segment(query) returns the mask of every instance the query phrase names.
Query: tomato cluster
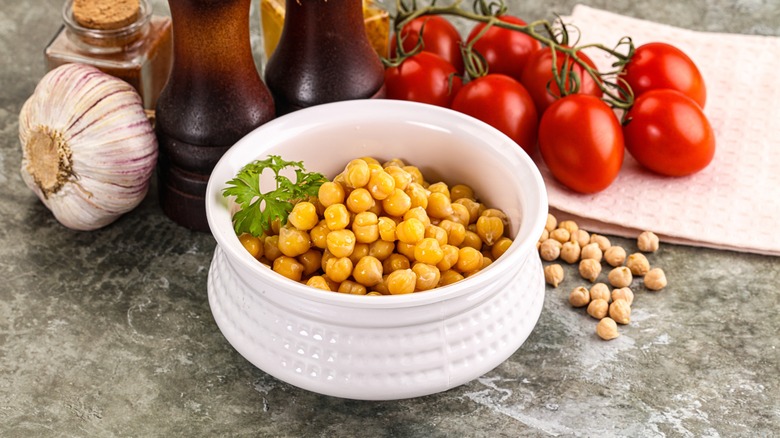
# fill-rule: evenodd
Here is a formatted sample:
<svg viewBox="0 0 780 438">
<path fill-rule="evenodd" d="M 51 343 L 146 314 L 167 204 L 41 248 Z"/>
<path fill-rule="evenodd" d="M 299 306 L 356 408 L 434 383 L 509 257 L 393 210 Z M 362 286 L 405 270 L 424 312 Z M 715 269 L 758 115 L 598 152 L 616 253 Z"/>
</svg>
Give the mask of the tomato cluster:
<svg viewBox="0 0 780 438">
<path fill-rule="evenodd" d="M 505 133 L 530 155 L 535 155 L 538 146 L 542 158 L 554 177 L 568 188 L 581 193 L 594 193 L 605 189 L 615 180 L 620 170 L 626 150 L 644 167 L 658 174 L 672 176 L 690 175 L 703 169 L 712 161 L 715 148 L 714 132 L 703 112 L 707 92 L 702 76 L 695 64 L 679 49 L 664 43 L 649 43 L 636 48 L 623 66 L 616 83 L 618 92 L 633 103 L 620 118 L 603 97 L 604 84 L 600 76 L 593 77 L 563 49 L 554 51 L 526 33 L 493 25 L 485 31 L 483 23 L 477 23 L 464 41 L 452 23 L 439 15 L 426 15 L 410 21 L 400 31 L 403 53 L 413 53 L 418 45 L 423 50 L 405 58 L 399 65 L 386 68 L 385 78 L 388 98 L 418 101 L 450 108 L 478 118 Z M 488 67 L 486 73 L 469 76 L 461 48 L 468 43 Z M 503 14 L 500 21 L 525 26 L 523 19 Z M 584 53 L 577 51 L 577 57 L 595 72 L 597 68 Z M 554 67 L 558 77 L 569 78 L 562 90 L 555 78 Z M 394 37 L 391 52 L 395 56 L 398 48 Z"/>
</svg>

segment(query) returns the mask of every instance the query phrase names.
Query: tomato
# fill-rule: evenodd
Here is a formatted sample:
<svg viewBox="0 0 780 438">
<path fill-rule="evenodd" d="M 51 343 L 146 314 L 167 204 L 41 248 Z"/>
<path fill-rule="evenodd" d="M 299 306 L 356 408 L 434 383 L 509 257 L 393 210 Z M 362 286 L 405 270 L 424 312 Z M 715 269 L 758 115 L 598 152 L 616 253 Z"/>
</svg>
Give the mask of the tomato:
<svg viewBox="0 0 780 438">
<path fill-rule="evenodd" d="M 523 69 L 531 55 L 542 47 L 539 41 L 521 32 L 503 28 L 493 25 L 474 43 L 473 49 L 484 57 L 488 65 L 488 73 L 501 73 L 520 81 Z M 515 16 L 503 15 L 498 18 L 505 22 L 520 25 L 526 25 L 525 21 Z M 472 30 L 468 36 L 467 41 L 471 42 L 487 24 L 479 22 Z"/>
<path fill-rule="evenodd" d="M 440 16 L 435 15 L 419 17 L 411 21 L 401 29 L 402 47 L 407 52 L 412 51 L 419 40 L 421 30 L 424 24 L 423 35 L 423 50 L 437 54 L 453 65 L 460 74 L 464 73 L 464 64 L 461 52 L 462 39 L 459 32 L 451 22 Z M 395 35 L 391 40 L 391 53 L 395 57 L 397 45 Z"/>
<path fill-rule="evenodd" d="M 712 161 L 715 151 L 715 137 L 713 129 L 697 102 L 676 90 L 661 89 L 648 91 L 638 97 L 627 114 L 627 123 L 623 128 L 626 146 L 629 152 L 640 164 L 653 171 L 663 175 L 674 176 L 690 175 L 703 169 Z"/>
<path fill-rule="evenodd" d="M 538 116 L 533 101 L 528 93 L 520 83 L 506 75 L 496 74 L 489 74 L 475 79 L 466 84 L 456 95 L 452 104 L 452 109 L 467 114 L 485 122 L 507 135 L 525 150 L 531 156 L 536 148 L 538 126 Z"/>
<path fill-rule="evenodd" d="M 582 193 L 595 193 L 605 189 L 616 179 L 622 164 L 624 155 L 624 141 L 620 123 L 610 107 L 600 99 L 594 96 L 583 94 L 573 94 L 558 100 L 551 105 L 542 116 L 539 129 L 539 146 L 543 160 L 555 178 L 570 189 Z"/>
<path fill-rule="evenodd" d="M 421 52 L 404 60 L 399 66 L 386 68 L 385 75 L 386 98 L 414 101 L 445 107 L 449 107 L 456 93 L 460 90 L 462 82 L 454 67 L 438 55 L 428 52 Z"/>
<path fill-rule="evenodd" d="M 637 97 L 650 90 L 659 89 L 674 89 L 688 96 L 698 103 L 703 109 L 706 101 L 706 88 L 702 75 L 692 60 L 683 52 L 674 46 L 663 43 L 648 43 L 637 48 L 632 58 L 625 66 L 621 74 Z"/>
<path fill-rule="evenodd" d="M 534 52 L 528 60 L 521 76 L 521 82 L 529 92 L 534 100 L 539 114 L 543 114 L 546 109 L 555 101 L 560 98 L 561 92 L 553 77 L 552 66 L 552 53 L 550 49 L 545 47 Z M 563 74 L 564 60 L 568 59 L 569 69 L 569 75 L 576 74 L 580 79 L 579 93 L 601 97 L 602 93 L 597 82 L 578 64 L 573 61 L 568 55 L 558 52 L 556 56 L 557 69 Z M 577 55 L 593 69 L 597 68 L 586 54 L 580 51 Z M 565 88 L 567 92 L 573 88 L 568 84 Z M 552 94 L 548 92 L 548 84 Z"/>
</svg>

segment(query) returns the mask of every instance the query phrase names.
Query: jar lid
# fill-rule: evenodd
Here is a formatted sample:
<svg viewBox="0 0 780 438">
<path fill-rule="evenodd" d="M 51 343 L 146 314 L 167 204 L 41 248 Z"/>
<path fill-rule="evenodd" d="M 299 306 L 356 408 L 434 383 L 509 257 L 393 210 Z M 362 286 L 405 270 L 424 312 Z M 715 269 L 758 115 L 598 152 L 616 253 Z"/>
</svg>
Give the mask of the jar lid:
<svg viewBox="0 0 780 438">
<path fill-rule="evenodd" d="M 79 24 L 84 27 L 92 29 L 111 30 L 125 27 L 135 22 L 140 14 L 140 0 L 74 0 L 72 6 L 72 12 L 74 20 Z"/>
</svg>

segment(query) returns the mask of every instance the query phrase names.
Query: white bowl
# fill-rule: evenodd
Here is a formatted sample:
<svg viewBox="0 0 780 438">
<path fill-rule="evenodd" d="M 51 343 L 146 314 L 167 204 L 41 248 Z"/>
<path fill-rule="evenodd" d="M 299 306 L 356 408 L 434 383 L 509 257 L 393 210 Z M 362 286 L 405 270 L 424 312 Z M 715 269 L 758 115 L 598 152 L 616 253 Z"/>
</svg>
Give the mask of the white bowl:
<svg viewBox="0 0 780 438">
<path fill-rule="evenodd" d="M 322 394 L 355 399 L 382 400 L 415 397 L 443 391 L 465 383 L 488 372 L 510 357 L 529 336 L 541 312 L 544 295 L 543 269 L 535 245 L 545 223 L 547 208 L 546 190 L 536 166 L 517 144 L 490 126 L 460 113 L 424 104 L 387 100 L 358 100 L 321 105 L 291 113 L 257 128 L 226 152 L 213 171 L 207 188 L 206 209 L 210 229 L 218 243 L 210 269 L 208 284 L 209 303 L 220 330 L 237 351 L 258 368 L 290 384 Z M 308 170 L 334 177 L 350 159 L 368 155 L 382 160 L 400 158 L 419 167 L 428 180 L 470 184 L 483 203 L 502 209 L 510 218 L 513 243 L 505 254 L 484 270 L 458 283 L 426 292 L 397 296 L 358 296 L 318 290 L 282 277 L 252 258 L 240 243 L 231 226 L 231 208 L 222 194 L 227 182 L 249 161 L 265 158 L 274 153 L 287 160 L 302 160 Z M 262 182 L 269 188 L 272 176 Z"/>
</svg>

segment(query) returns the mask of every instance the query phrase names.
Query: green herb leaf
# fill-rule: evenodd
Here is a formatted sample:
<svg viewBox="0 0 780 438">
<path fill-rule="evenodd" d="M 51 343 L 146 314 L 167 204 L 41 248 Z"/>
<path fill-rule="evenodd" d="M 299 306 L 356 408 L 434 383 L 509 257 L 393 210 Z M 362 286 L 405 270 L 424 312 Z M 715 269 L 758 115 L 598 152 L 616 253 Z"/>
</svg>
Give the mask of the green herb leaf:
<svg viewBox="0 0 780 438">
<path fill-rule="evenodd" d="M 234 196 L 241 209 L 232 217 L 234 229 L 237 234 L 248 233 L 258 237 L 262 235 L 264 231 L 269 230 L 273 221 L 279 219 L 282 224 L 286 224 L 288 215 L 296 202 L 317 195 L 320 186 L 327 180 L 324 175 L 316 172 L 306 172 L 302 161 L 287 161 L 276 155 L 271 155 L 267 159 L 254 161 L 243 167 L 234 178 L 227 182 L 228 187 L 223 190 L 223 197 Z M 262 193 L 260 187 L 260 177 L 267 168 L 273 171 L 276 184 L 276 188 L 266 193 Z M 279 173 L 286 168 L 294 168 L 296 178 L 294 182 Z"/>
</svg>

